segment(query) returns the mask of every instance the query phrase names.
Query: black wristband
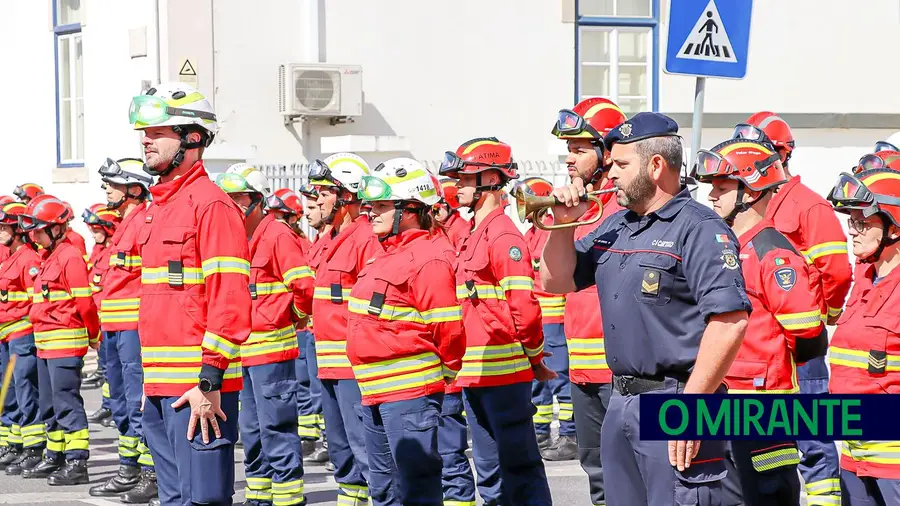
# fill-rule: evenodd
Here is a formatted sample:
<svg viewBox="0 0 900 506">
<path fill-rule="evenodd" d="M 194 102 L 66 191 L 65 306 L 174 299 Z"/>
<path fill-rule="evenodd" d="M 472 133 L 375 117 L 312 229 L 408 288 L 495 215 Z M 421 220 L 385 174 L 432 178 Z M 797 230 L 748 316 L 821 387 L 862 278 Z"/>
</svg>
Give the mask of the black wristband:
<svg viewBox="0 0 900 506">
<path fill-rule="evenodd" d="M 211 386 L 210 391 L 216 391 L 222 388 L 225 370 L 217 368 L 208 364 L 202 364 L 199 376 L 199 380 L 207 380 Z"/>
</svg>

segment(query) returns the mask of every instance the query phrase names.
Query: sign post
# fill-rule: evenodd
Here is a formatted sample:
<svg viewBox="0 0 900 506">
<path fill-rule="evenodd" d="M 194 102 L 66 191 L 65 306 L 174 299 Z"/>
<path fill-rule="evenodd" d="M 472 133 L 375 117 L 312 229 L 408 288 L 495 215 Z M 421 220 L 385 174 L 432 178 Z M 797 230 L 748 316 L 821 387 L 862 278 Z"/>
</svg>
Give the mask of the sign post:
<svg viewBox="0 0 900 506">
<path fill-rule="evenodd" d="M 692 167 L 700 148 L 702 136 L 702 120 L 706 81 L 706 77 L 743 79 L 746 74 L 753 0 L 712 0 L 671 0 L 665 72 L 671 74 L 696 76 L 696 80 L 692 126 Z"/>
</svg>

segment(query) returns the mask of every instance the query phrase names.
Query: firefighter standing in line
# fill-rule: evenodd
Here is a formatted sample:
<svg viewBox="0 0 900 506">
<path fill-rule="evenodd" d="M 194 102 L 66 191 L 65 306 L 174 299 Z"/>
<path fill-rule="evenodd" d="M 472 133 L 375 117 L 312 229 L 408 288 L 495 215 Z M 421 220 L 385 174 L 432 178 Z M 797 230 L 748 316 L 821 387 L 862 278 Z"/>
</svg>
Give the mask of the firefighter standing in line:
<svg viewBox="0 0 900 506">
<path fill-rule="evenodd" d="M 305 504 L 301 442 L 298 432 L 296 413 L 298 384 L 295 361 L 298 355 L 297 326 L 303 328 L 311 308 L 312 276 L 299 239 L 287 223 L 276 218 L 275 212 L 265 214 L 264 209 L 273 194 L 263 173 L 245 162 L 231 166 L 216 178 L 216 184 L 231 197 L 243 212 L 245 229 L 250 242 L 250 292 L 253 302 L 251 335 L 241 346 L 244 386 L 241 392 L 240 429 L 245 452 L 246 498 L 248 506 L 288 506 Z"/>
<path fill-rule="evenodd" d="M 22 448 L 20 452 L 15 446 L 4 446 L 0 451 L 0 469 L 5 468 L 7 475 L 17 475 L 40 464 L 46 443 L 45 427 L 39 403 L 39 384 L 43 382 L 45 390 L 49 388 L 49 376 L 45 376 L 39 381 L 38 360 L 35 345 L 33 327 L 28 318 L 33 292 L 34 277 L 38 274 L 41 261 L 34 244 L 19 226 L 19 216 L 24 213 L 26 206 L 19 202 L 8 202 L 0 208 L 0 243 L 11 251 L 10 256 L 0 262 L 0 340 L 9 345 L 9 353 L 17 357 L 13 373 L 13 388 L 9 389 L 17 402 Z"/>
<path fill-rule="evenodd" d="M 316 271 L 316 280 L 313 307 L 318 373 L 323 385 L 322 406 L 328 429 L 329 455 L 335 467 L 335 479 L 339 485 L 338 502 L 343 506 L 363 505 L 368 501 L 368 468 L 361 409 L 361 393 L 346 353 L 348 306 L 350 293 L 359 273 L 372 258 L 383 250 L 372 231 L 368 218 L 359 214 L 360 202 L 357 194 L 360 180 L 371 172 L 363 159 L 351 153 L 337 153 L 323 160 L 316 160 L 309 171 L 310 184 L 316 187 L 319 194 L 318 203 L 324 213 L 326 222 L 332 225 L 337 233 L 332 240 L 324 244 Z"/>
<path fill-rule="evenodd" d="M 842 174 L 828 197 L 837 212 L 849 214 L 848 223 L 856 264 L 853 289 L 833 335 L 830 348 L 831 375 L 830 392 L 834 394 L 900 394 L 900 372 L 896 365 L 900 359 L 900 291 L 900 270 L 896 269 L 900 255 L 900 172 L 882 168 L 861 171 L 854 175 Z M 900 441 L 843 441 L 842 445 L 841 468 L 841 484 L 843 504 L 847 506 L 884 506 L 900 504 L 900 468 L 895 457 L 900 450 Z"/>
<path fill-rule="evenodd" d="M 7 204 L 17 202 L 15 198 L 10 196 L 4 195 L 0 195 L 0 209 Z M 0 245 L 0 262 L 4 261 L 7 257 L 8 258 L 11 254 L 10 248 L 6 246 Z"/>
<path fill-rule="evenodd" d="M 145 132 L 142 140 L 148 173 L 160 179 L 150 190 L 153 201 L 138 232 L 142 272 L 139 320 L 145 399 L 141 425 L 152 455 L 158 479 L 160 502 L 166 506 L 178 504 L 231 505 L 234 492 L 234 444 L 238 437 L 238 393 L 242 388 L 240 346 L 250 334 L 251 302 L 249 287 L 250 266 L 247 239 L 234 231 L 243 229 L 242 211 L 209 178 L 201 158 L 217 131 L 216 116 L 206 98 L 193 87 L 178 82 L 162 84 L 133 99 L 129 118 L 135 129 Z"/>
<path fill-rule="evenodd" d="M 34 282 L 33 303 L 29 311 L 29 319 L 33 326 L 38 356 L 49 371 L 53 419 L 46 422 L 48 442 L 44 460 L 35 467 L 22 473 L 25 478 L 47 478 L 50 486 L 68 486 L 88 483 L 89 434 L 84 404 L 80 392 L 81 372 L 88 346 L 97 349 L 100 343 L 100 327 L 83 256 L 64 236 L 64 224 L 68 221 L 70 210 L 61 200 L 50 197 L 42 200 L 33 199 L 20 219 L 21 230 L 28 232 L 32 240 L 43 247 L 48 253 Z"/>
<path fill-rule="evenodd" d="M 459 202 L 474 211 L 474 231 L 460 249 L 457 270 L 457 296 L 461 301 L 466 332 L 467 349 L 456 381 L 464 390 L 465 408 L 473 439 L 473 449 L 480 493 L 486 504 L 551 505 L 550 491 L 531 419 L 536 411 L 531 401 L 531 380 L 548 381 L 556 375 L 542 362 L 544 344 L 539 305 L 534 296 L 534 276 L 529 251 L 521 233 L 503 210 L 500 193 L 505 184 L 518 177 L 509 146 L 492 137 L 472 139 L 463 144 L 455 152 L 447 152 L 439 173 L 457 180 Z"/>
<path fill-rule="evenodd" d="M 603 324 L 596 290 L 590 288 L 566 294 L 564 328 L 569 358 L 569 369 L 579 460 L 582 468 L 588 476 L 589 491 L 593 505 L 605 504 L 603 470 L 600 454 L 600 434 L 612 392 L 612 377 L 605 352 Z M 568 152 L 566 159 L 567 170 L 570 180 L 578 179 L 596 190 L 608 190 L 614 186 L 608 174 L 613 162 L 603 143 L 603 136 L 627 119 L 615 102 L 602 98 L 590 98 L 576 104 L 571 110 L 565 109 L 559 112 L 551 132 L 555 136 L 566 141 Z M 600 223 L 622 209 L 612 193 L 600 195 L 603 209 L 592 203 L 580 221 L 588 221 L 601 212 Z M 577 241 L 590 233 L 594 227 L 582 226 L 575 229 L 574 237 Z M 544 452 L 552 461 L 558 450 L 550 448 Z"/>
<path fill-rule="evenodd" d="M 790 176 L 789 163 L 795 144 L 791 128 L 782 118 L 772 112 L 764 111 L 750 116 L 746 123 L 736 126 L 734 137 L 759 140 L 772 144 L 781 157 L 782 164 L 789 181 L 780 187 L 768 208 L 768 217 L 774 222 L 776 229 L 786 236 L 814 267 L 811 282 L 821 286 L 827 310 L 827 325 L 834 325 L 839 316 L 852 283 L 852 270 L 849 261 L 845 234 L 830 205 L 818 194 L 802 183 L 799 176 Z M 839 459 L 834 443 L 827 441 L 799 441 L 799 446 L 802 453 L 800 469 L 811 506 L 831 506 L 839 502 Z M 801 394 L 820 394 L 828 392 L 828 368 L 823 356 L 798 366 Z"/>
<path fill-rule="evenodd" d="M 558 376 L 547 382 L 533 381 L 532 399 L 537 409 L 534 421 L 538 442 L 543 457 L 548 460 L 573 460 L 577 455 L 577 448 L 569 374 L 569 361 L 563 325 L 566 301 L 565 295 L 550 294 L 541 290 L 540 279 L 535 279 L 535 293 L 540 306 L 546 350 L 551 354 L 546 360 L 547 364 Z M 526 220 L 532 224 L 524 235 L 532 260 L 533 270 L 539 275 L 541 254 L 549 232 L 538 228 L 530 217 Z M 553 189 L 552 184 L 547 180 L 537 177 L 525 178 L 520 184 L 524 186 L 526 192 L 538 196 L 549 196 Z M 559 436 L 555 442 L 551 438 L 551 424 L 553 419 L 554 397 L 559 404 Z M 545 451 L 551 448 L 555 450 L 552 454 Z"/>
<path fill-rule="evenodd" d="M 305 367 L 310 380 L 310 401 L 309 406 L 301 402 L 298 406 L 298 420 L 302 420 L 301 424 L 310 429 L 310 433 L 317 434 L 316 439 L 321 438 L 321 442 L 317 441 L 309 454 L 304 446 L 304 462 L 314 464 L 325 464 L 326 471 L 333 472 L 335 467 L 329 459 L 324 417 L 322 411 L 322 383 L 318 376 L 318 370 L 312 317 L 310 317 L 305 336 L 306 340 L 301 351 L 302 361 L 301 367 Z M 304 185 L 299 189 L 299 193 L 304 196 L 304 204 L 305 216 L 310 227 L 316 231 L 316 236 L 310 243 L 307 253 L 307 257 L 314 277 L 320 261 L 323 248 L 333 237 L 333 226 L 325 223 L 322 211 L 317 202 L 319 194 L 312 186 Z M 315 426 L 309 426 L 314 417 Z"/>
<path fill-rule="evenodd" d="M 76 217 L 72 206 L 67 202 L 63 201 L 69 213 L 69 217 L 64 225 L 64 237 L 75 246 L 81 253 L 85 262 L 88 262 L 89 258 L 84 237 L 79 233 L 75 231 L 71 228 L 71 223 Z"/>
<path fill-rule="evenodd" d="M 472 225 L 471 221 L 466 219 L 461 216 L 459 210 L 460 206 L 457 194 L 456 181 L 450 178 L 446 178 L 440 181 L 443 197 L 439 203 L 434 205 L 434 217 L 437 225 L 442 232 L 447 236 L 455 250 L 459 251 L 463 242 L 470 236 Z"/>
<path fill-rule="evenodd" d="M 408 158 L 396 158 L 379 165 L 370 176 L 363 176 L 357 196 L 372 206 L 372 228 L 385 250 L 361 271 L 350 295 L 347 353 L 362 394 L 363 416 L 369 461 L 369 489 L 372 505 L 442 504 L 442 462 L 438 442 L 439 421 L 445 386 L 458 372 L 465 349 L 461 310 L 456 297 L 454 270 L 449 258 L 452 247 L 447 240 L 442 246 L 431 240 L 431 207 L 439 201 L 438 182 L 419 161 Z"/>
<path fill-rule="evenodd" d="M 804 258 L 765 216 L 776 189 L 787 181 L 779 156 L 774 150 L 760 142 L 735 139 L 718 144 L 711 150 L 699 150 L 694 170 L 698 180 L 713 185 L 709 197 L 714 209 L 731 227 L 738 239 L 742 270 L 753 309 L 743 343 L 725 379 L 730 394 L 794 394 L 800 391 L 796 371 L 796 363 L 823 356 L 827 347 L 827 332 L 822 320 L 824 301 L 818 286 L 810 285 L 809 272 L 812 268 Z M 730 442 L 734 456 L 744 504 L 750 506 L 799 505 L 800 483 L 797 468 L 799 457 L 796 440 L 780 442 L 735 440 Z M 728 237 L 718 236 L 725 245 Z"/>
<path fill-rule="evenodd" d="M 99 170 L 107 200 L 107 208 L 117 210 L 123 217 L 111 240 L 108 269 L 103 280 L 103 297 L 99 305 L 101 326 L 108 365 L 106 373 L 111 394 L 113 416 L 112 420 L 119 434 L 119 469 L 117 475 L 90 489 L 90 495 L 100 497 L 120 496 L 125 503 L 145 503 L 158 496 L 156 476 L 153 459 L 144 439 L 141 409 L 143 386 L 143 374 L 140 339 L 138 331 L 138 316 L 141 298 L 141 259 L 137 237 L 145 222 L 147 202 L 152 178 L 146 173 L 143 160 L 130 158 L 115 160 L 108 158 Z"/>
<path fill-rule="evenodd" d="M 109 254 L 108 243 L 111 239 L 114 232 L 113 227 L 121 220 L 117 212 L 106 210 L 103 204 L 95 204 L 82 212 L 82 219 L 93 235 L 94 243 L 91 253 L 87 260 L 88 274 L 95 304 L 99 309 L 101 300 L 100 293 L 102 289 L 100 281 L 108 269 Z M 87 416 L 89 423 L 100 423 L 111 418 L 112 412 L 110 405 L 109 383 L 106 379 L 106 353 L 107 343 L 105 338 L 97 351 L 98 359 L 98 369 L 102 374 L 102 400 L 100 408 Z M 90 381 L 86 377 L 82 382 L 82 388 Z M 98 215 L 101 211 L 105 213 L 106 217 L 101 219 Z"/>
<path fill-rule="evenodd" d="M 46 194 L 40 185 L 32 183 L 26 183 L 16 187 L 13 192 L 13 195 L 18 198 L 19 201 L 27 205 L 31 200 L 38 196 Z"/>
<path fill-rule="evenodd" d="M 7 397 L 0 400 L 3 407 L 3 413 L 0 419 L 0 469 L 8 465 L 3 463 L 4 460 L 13 461 L 21 454 L 21 444 L 17 441 L 20 435 L 21 428 L 19 424 L 15 424 L 12 420 L 18 416 L 16 395 L 14 390 L 10 388 Z M 7 344 L 0 336 L 0 378 L 5 371 L 11 355 Z M 11 255 L 9 246 L 0 245 L 0 263 L 5 260 Z M 0 196 L 0 207 L 14 201 L 13 197 L 5 196 Z M 6 459 L 2 458 L 7 454 L 11 455 Z"/>
</svg>

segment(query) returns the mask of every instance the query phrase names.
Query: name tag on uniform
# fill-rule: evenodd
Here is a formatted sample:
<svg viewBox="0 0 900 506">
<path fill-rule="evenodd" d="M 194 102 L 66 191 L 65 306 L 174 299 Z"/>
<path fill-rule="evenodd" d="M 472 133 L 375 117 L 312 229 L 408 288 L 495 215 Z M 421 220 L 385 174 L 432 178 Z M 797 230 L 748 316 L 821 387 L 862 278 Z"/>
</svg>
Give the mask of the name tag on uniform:
<svg viewBox="0 0 900 506">
<path fill-rule="evenodd" d="M 659 292 L 659 286 L 660 272 L 653 269 L 645 269 L 642 282 L 642 292 L 644 295 L 656 297 Z"/>
</svg>

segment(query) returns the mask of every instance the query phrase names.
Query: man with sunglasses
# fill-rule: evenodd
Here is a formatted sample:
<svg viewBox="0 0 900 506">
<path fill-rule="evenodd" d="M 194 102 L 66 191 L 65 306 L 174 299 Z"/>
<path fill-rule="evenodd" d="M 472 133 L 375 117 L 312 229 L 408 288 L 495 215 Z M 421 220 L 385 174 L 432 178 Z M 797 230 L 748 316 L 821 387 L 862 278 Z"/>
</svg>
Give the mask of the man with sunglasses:
<svg viewBox="0 0 900 506">
<path fill-rule="evenodd" d="M 297 393 L 300 388 L 297 378 L 295 361 L 299 355 L 297 329 L 304 329 L 311 309 L 313 279 L 300 239 L 290 228 L 284 206 L 285 201 L 273 194 L 263 173 L 245 162 L 231 166 L 216 178 L 216 184 L 233 199 L 244 214 L 244 229 L 249 240 L 251 270 L 249 287 L 252 300 L 251 335 L 241 346 L 243 384 L 239 421 L 245 456 L 246 506 L 267 506 L 274 504 L 289 506 L 305 504 L 301 441 L 298 431 Z M 263 213 L 264 206 L 270 209 L 270 213 Z"/>
<path fill-rule="evenodd" d="M 202 160 L 203 150 L 210 145 L 217 131 L 216 116 L 209 102 L 199 91 L 181 82 L 163 83 L 132 99 L 128 118 L 136 130 L 142 130 L 146 172 L 160 180 L 150 188 L 153 204 L 148 208 L 136 238 L 141 258 L 141 300 L 138 314 L 146 399 L 141 422 L 156 468 L 161 503 L 231 504 L 234 491 L 234 444 L 238 436 L 238 394 L 242 387 L 240 345 L 249 337 L 251 324 L 250 269 L 247 237 L 233 232 L 243 230 L 243 212 L 209 177 Z"/>
<path fill-rule="evenodd" d="M 596 286 L 603 317 L 606 362 L 613 374 L 613 391 L 601 430 L 601 456 L 604 461 L 604 483 L 607 504 L 672 505 L 676 497 L 691 498 L 697 504 L 707 504 L 721 493 L 725 444 L 720 441 L 644 441 L 628 435 L 640 432 L 640 396 L 656 393 L 724 393 L 723 379 L 744 335 L 751 306 L 746 293 L 735 247 L 737 240 L 730 228 L 709 208 L 693 200 L 681 177 L 683 147 L 676 122 L 659 113 L 641 112 L 609 132 L 604 139 L 613 164 L 608 175 L 617 189 L 617 202 L 629 210 L 616 213 L 576 243 L 573 227 L 550 232 L 540 267 L 545 290 L 552 293 L 567 293 Z M 567 187 L 554 189 L 554 196 L 562 203 L 552 208 L 555 223 L 573 223 L 588 211 L 583 183 L 578 177 Z"/>
<path fill-rule="evenodd" d="M 107 376 L 113 409 L 113 419 L 119 434 L 119 469 L 116 475 L 89 490 L 90 495 L 98 497 L 120 497 L 127 503 L 145 503 L 157 497 L 158 492 L 154 462 L 144 436 L 142 422 L 143 368 L 141 362 L 141 345 L 138 330 L 138 318 L 141 299 L 141 266 L 140 245 L 137 240 L 139 231 L 145 224 L 147 201 L 153 180 L 148 174 L 143 161 L 135 158 L 123 158 L 114 160 L 108 157 L 99 170 L 109 209 L 117 211 L 123 217 L 110 241 L 108 269 L 103 280 L 103 296 L 99 304 L 107 366 Z M 175 457 L 170 453 L 169 461 Z"/>
<path fill-rule="evenodd" d="M 788 182 L 780 187 L 768 207 L 767 217 L 774 222 L 775 226 L 807 259 L 814 267 L 811 273 L 811 284 L 821 286 L 827 313 L 827 325 L 834 325 L 839 317 L 852 282 L 852 272 L 848 254 L 846 237 L 838 220 L 827 201 L 800 181 L 800 176 L 791 176 L 788 163 L 795 147 L 792 131 L 784 119 L 772 112 L 764 111 L 751 115 L 745 123 L 737 125 L 733 137 L 760 141 L 772 145 L 780 156 Z M 831 505 L 839 494 L 838 455 L 833 443 L 825 441 L 799 441 L 802 457 L 800 468 L 812 506 Z M 827 393 L 828 371 L 825 358 L 820 357 L 798 367 L 801 393 L 816 394 Z"/>
</svg>

